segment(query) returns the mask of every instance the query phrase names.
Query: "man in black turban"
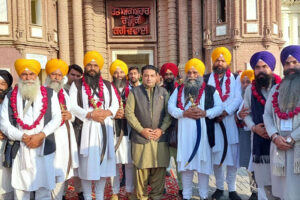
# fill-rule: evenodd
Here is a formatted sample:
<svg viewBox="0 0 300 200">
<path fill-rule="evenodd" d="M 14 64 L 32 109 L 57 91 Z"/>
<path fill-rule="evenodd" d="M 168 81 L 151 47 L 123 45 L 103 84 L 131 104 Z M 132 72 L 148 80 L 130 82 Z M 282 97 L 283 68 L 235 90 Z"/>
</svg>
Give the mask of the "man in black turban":
<svg viewBox="0 0 300 200">
<path fill-rule="evenodd" d="M 7 93 L 11 88 L 11 86 L 13 82 L 13 78 L 11 74 L 7 71 L 5 70 L 1 70 L 0 68 L 0 105 L 4 99 L 4 98 Z"/>
</svg>

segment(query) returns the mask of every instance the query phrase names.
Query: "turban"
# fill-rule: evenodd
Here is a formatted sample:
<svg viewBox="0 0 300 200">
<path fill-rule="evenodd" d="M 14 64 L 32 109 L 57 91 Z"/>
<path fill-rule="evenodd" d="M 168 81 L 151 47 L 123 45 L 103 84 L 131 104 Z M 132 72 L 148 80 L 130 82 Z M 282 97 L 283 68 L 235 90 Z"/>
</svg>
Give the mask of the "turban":
<svg viewBox="0 0 300 200">
<path fill-rule="evenodd" d="M 85 66 L 91 62 L 91 61 L 95 61 L 98 65 L 100 69 L 101 70 L 103 66 L 104 62 L 104 59 L 101 54 L 96 51 L 90 51 L 86 53 L 84 57 L 84 66 Z"/>
<path fill-rule="evenodd" d="M 59 69 L 62 73 L 63 77 L 64 76 L 68 73 L 68 68 L 69 68 L 65 61 L 64 61 L 60 59 L 52 59 L 48 61 L 46 65 L 46 72 L 48 75 L 55 71 Z"/>
<path fill-rule="evenodd" d="M 282 65 L 284 65 L 286 61 L 286 60 L 290 55 L 294 57 L 299 63 L 300 61 L 300 45 L 292 45 L 285 47 L 282 51 L 280 55 L 280 57 Z"/>
<path fill-rule="evenodd" d="M 121 60 L 118 59 L 114 61 L 110 66 L 110 73 L 112 77 L 117 68 L 120 68 L 125 74 L 126 76 L 128 73 L 128 67 L 126 63 Z"/>
<path fill-rule="evenodd" d="M 261 60 L 265 62 L 269 67 L 272 71 L 274 71 L 276 64 L 276 60 L 273 54 L 267 51 L 262 51 L 258 52 L 253 55 L 252 56 L 250 60 L 250 64 L 253 70 L 254 68 L 255 70 L 255 67 L 258 61 Z"/>
<path fill-rule="evenodd" d="M 25 70 L 29 70 L 37 75 L 40 73 L 41 67 L 40 63 L 36 60 L 32 59 L 17 59 L 15 62 L 15 69 L 18 75 L 20 76 Z"/>
<path fill-rule="evenodd" d="M 189 60 L 185 65 L 185 71 L 186 73 L 192 68 L 196 69 L 201 76 L 203 76 L 205 71 L 205 67 L 204 63 L 200 60 L 196 58 L 193 58 Z"/>
<path fill-rule="evenodd" d="M 13 78 L 11 74 L 6 70 L 1 70 L 0 68 L 0 80 L 1 78 L 7 83 L 8 87 L 9 88 L 10 88 L 12 84 L 13 80 Z"/>
<path fill-rule="evenodd" d="M 255 77 L 254 72 L 253 70 L 246 70 L 242 72 L 240 79 L 242 81 L 246 75 L 247 78 L 248 77 L 251 82 L 253 81 Z"/>
<path fill-rule="evenodd" d="M 176 64 L 172 63 L 166 63 L 161 67 L 160 72 L 160 74 L 164 77 L 165 74 L 168 69 L 172 72 L 175 77 L 177 77 L 178 73 L 178 68 Z"/>
<path fill-rule="evenodd" d="M 232 57 L 232 56 L 229 50 L 225 47 L 217 47 L 219 48 L 215 48 L 212 53 L 212 60 L 214 64 L 216 60 L 217 60 L 222 54 L 224 58 L 228 66 L 229 65 L 230 65 Z"/>
</svg>

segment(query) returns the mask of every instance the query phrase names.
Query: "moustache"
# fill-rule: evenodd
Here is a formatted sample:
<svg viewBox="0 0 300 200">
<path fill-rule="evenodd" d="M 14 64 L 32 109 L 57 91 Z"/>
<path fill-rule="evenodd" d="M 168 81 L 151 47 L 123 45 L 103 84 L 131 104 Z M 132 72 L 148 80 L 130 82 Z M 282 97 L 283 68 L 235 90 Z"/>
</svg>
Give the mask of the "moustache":
<svg viewBox="0 0 300 200">
<path fill-rule="evenodd" d="M 296 75 L 300 75 L 300 69 L 291 68 L 291 69 L 284 70 L 284 76 L 293 75 L 293 73 L 296 77 Z"/>
</svg>

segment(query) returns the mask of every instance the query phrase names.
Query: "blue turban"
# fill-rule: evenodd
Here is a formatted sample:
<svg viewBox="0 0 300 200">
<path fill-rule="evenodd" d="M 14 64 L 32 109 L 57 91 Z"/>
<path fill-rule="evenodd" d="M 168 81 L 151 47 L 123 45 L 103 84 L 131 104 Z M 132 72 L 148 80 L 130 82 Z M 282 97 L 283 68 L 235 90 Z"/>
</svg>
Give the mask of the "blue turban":
<svg viewBox="0 0 300 200">
<path fill-rule="evenodd" d="M 259 60 L 261 60 L 265 62 L 269 67 L 272 71 L 274 71 L 276 64 L 276 60 L 273 54 L 267 51 L 262 51 L 258 52 L 253 55 L 252 56 L 250 60 L 250 64 L 254 71 L 256 65 Z"/>
<path fill-rule="evenodd" d="M 299 63 L 300 61 L 300 45 L 292 45 L 285 47 L 281 52 L 280 57 L 282 65 L 284 65 L 286 61 L 289 56 L 290 55 L 294 57 Z"/>
</svg>

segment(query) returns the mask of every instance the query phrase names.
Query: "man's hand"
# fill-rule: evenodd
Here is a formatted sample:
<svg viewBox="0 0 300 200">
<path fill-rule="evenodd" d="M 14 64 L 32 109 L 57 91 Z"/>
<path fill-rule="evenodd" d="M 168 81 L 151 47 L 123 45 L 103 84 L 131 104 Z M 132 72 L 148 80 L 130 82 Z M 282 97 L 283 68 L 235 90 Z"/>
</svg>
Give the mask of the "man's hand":
<svg viewBox="0 0 300 200">
<path fill-rule="evenodd" d="M 157 128 L 158 129 L 153 130 L 152 135 L 153 140 L 158 140 L 162 135 L 163 131 L 161 129 Z"/>
<path fill-rule="evenodd" d="M 65 121 L 70 120 L 72 117 L 71 113 L 68 111 L 66 110 L 61 112 L 62 116 L 62 120 Z"/>
<path fill-rule="evenodd" d="M 240 119 L 244 119 L 248 114 L 249 116 L 249 113 L 248 108 L 243 107 L 242 109 L 238 114 L 238 115 Z"/>
<path fill-rule="evenodd" d="M 125 114 L 124 109 L 120 108 L 120 110 L 119 108 L 115 116 L 115 119 L 124 119 L 125 118 Z"/>
<path fill-rule="evenodd" d="M 289 150 L 289 149 L 293 148 L 293 145 L 287 143 L 285 138 L 281 136 L 277 136 L 274 140 L 273 142 L 274 142 L 278 149 L 285 151 Z"/>
<path fill-rule="evenodd" d="M 43 142 L 45 137 L 47 136 L 42 132 L 40 132 L 40 133 L 28 136 L 29 138 L 30 136 L 30 140 L 26 143 L 25 143 L 28 148 L 36 148 L 42 145 Z M 24 135 L 23 136 L 24 138 Z"/>
<path fill-rule="evenodd" d="M 260 136 L 266 139 L 269 139 L 269 137 L 266 131 L 265 127 L 263 123 L 260 123 L 256 125 L 251 128 L 252 132 L 254 132 Z"/>
<path fill-rule="evenodd" d="M 183 116 L 183 117 L 195 119 L 200 119 L 198 118 L 204 117 L 206 116 L 206 112 L 197 107 L 190 107 L 190 108 L 184 111 Z"/>
<path fill-rule="evenodd" d="M 26 144 L 26 146 L 28 142 L 29 142 L 31 138 L 32 137 L 24 133 L 22 137 L 22 142 Z"/>
<path fill-rule="evenodd" d="M 141 133 L 146 139 L 151 140 L 153 139 L 153 134 L 152 136 L 153 130 L 149 128 L 144 128 L 141 132 Z"/>
<path fill-rule="evenodd" d="M 228 113 L 225 111 L 223 111 L 223 113 L 221 115 L 216 118 L 217 123 L 218 122 L 221 122 L 227 115 L 228 117 Z"/>
<path fill-rule="evenodd" d="M 92 120 L 102 123 L 104 123 L 104 121 L 107 117 L 112 115 L 111 111 L 107 110 L 99 109 L 94 110 L 91 114 L 92 118 Z"/>
<path fill-rule="evenodd" d="M 0 131 L 0 140 L 2 140 L 6 139 L 6 136 L 4 135 L 5 134 Z"/>
</svg>

